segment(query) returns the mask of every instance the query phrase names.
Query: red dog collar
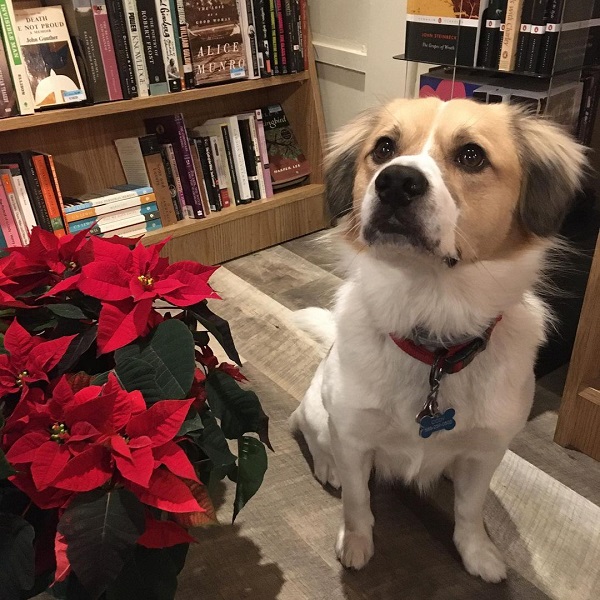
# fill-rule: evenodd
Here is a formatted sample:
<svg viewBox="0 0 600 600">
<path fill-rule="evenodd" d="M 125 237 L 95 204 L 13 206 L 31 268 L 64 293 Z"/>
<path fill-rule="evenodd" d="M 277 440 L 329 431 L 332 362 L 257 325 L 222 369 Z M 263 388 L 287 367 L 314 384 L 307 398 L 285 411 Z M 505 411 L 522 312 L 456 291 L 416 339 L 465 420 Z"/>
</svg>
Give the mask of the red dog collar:
<svg viewBox="0 0 600 600">
<path fill-rule="evenodd" d="M 410 356 L 430 366 L 436 365 L 443 373 L 453 374 L 458 372 L 468 365 L 475 357 L 478 354 L 484 350 L 495 327 L 502 317 L 500 314 L 495 320 L 486 330 L 481 336 L 464 343 L 432 351 L 408 338 L 399 338 L 390 333 L 390 337 L 397 346 Z"/>
</svg>

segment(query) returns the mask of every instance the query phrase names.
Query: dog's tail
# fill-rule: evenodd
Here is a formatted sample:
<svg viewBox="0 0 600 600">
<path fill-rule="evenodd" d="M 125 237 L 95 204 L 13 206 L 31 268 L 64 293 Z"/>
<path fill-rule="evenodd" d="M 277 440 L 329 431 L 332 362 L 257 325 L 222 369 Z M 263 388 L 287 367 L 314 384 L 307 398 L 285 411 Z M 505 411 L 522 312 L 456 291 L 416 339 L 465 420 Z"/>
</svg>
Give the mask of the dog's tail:
<svg viewBox="0 0 600 600">
<path fill-rule="evenodd" d="M 336 335 L 336 326 L 331 311 L 324 309 L 315 307 L 311 307 L 297 311 L 293 314 L 293 321 L 296 326 L 325 346 L 330 347 L 334 342 Z"/>
</svg>

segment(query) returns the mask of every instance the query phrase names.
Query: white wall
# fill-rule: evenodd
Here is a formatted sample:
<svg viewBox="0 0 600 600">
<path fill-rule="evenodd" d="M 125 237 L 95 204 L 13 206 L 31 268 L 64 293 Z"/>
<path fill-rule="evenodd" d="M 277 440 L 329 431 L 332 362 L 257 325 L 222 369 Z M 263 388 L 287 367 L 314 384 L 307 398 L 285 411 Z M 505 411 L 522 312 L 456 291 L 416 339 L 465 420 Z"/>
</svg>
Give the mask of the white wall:
<svg viewBox="0 0 600 600">
<path fill-rule="evenodd" d="M 405 28 L 406 0 L 308 0 L 313 40 L 317 62 L 317 69 L 327 129 L 332 132 L 364 109 L 395 97 L 409 95 L 411 90 L 407 83 L 414 80 L 407 63 L 392 59 L 394 55 L 403 53 Z"/>
</svg>

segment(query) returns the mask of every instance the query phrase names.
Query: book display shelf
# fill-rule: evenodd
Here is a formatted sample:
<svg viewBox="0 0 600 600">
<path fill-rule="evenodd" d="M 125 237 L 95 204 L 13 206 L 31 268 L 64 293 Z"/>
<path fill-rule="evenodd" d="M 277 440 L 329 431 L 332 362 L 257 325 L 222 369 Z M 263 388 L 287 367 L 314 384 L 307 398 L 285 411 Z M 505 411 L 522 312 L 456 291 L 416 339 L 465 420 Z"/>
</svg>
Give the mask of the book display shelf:
<svg viewBox="0 0 600 600">
<path fill-rule="evenodd" d="M 97 104 L 47 110 L 29 115 L 11 117 L 0 120 L 0 147 L 4 153 L 30 148 L 53 155 L 63 195 L 76 197 L 84 193 L 126 183 L 125 175 L 114 143 L 114 139 L 141 136 L 146 133 L 144 119 L 182 113 L 190 130 L 209 119 L 253 111 L 257 108 L 273 104 L 281 104 L 299 143 L 312 168 L 309 179 L 301 185 L 278 191 L 270 198 L 228 208 L 200 219 L 185 219 L 145 235 L 143 243 L 154 243 L 168 236 L 173 238 L 164 250 L 171 260 L 195 260 L 208 264 L 214 264 L 256 251 L 323 228 L 327 225 L 323 202 L 322 151 L 324 135 L 324 123 L 312 48 L 308 42 L 309 58 L 308 69 L 297 73 L 223 83 L 179 92 Z M 16 6 L 22 1 L 26 6 L 27 0 L 14 0 Z"/>
</svg>

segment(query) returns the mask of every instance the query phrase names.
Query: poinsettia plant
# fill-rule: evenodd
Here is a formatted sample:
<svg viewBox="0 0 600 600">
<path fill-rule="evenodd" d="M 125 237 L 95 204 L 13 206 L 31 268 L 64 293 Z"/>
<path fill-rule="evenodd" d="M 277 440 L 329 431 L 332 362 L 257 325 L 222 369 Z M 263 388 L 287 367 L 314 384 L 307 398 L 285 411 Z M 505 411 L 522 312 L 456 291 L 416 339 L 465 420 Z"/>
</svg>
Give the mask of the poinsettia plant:
<svg viewBox="0 0 600 600">
<path fill-rule="evenodd" d="M 255 393 L 247 389 L 228 323 L 212 312 L 207 301 L 220 298 L 207 282 L 216 269 L 189 260 L 172 263 L 159 255 L 166 241 L 146 247 L 137 239 L 94 237 L 86 231 L 60 238 L 36 227 L 28 246 L 8 249 L 0 259 L 0 589 L 3 600 L 30 598 L 48 587 L 57 598 L 172 599 L 189 545 L 201 531 L 193 528 L 217 522 L 210 496 L 215 484 L 227 477 L 236 483 L 233 519 L 260 487 L 267 467 L 268 420 Z M 211 346 L 216 341 L 233 363 L 219 361 Z M 227 440 L 237 441 L 237 457 Z"/>
</svg>

